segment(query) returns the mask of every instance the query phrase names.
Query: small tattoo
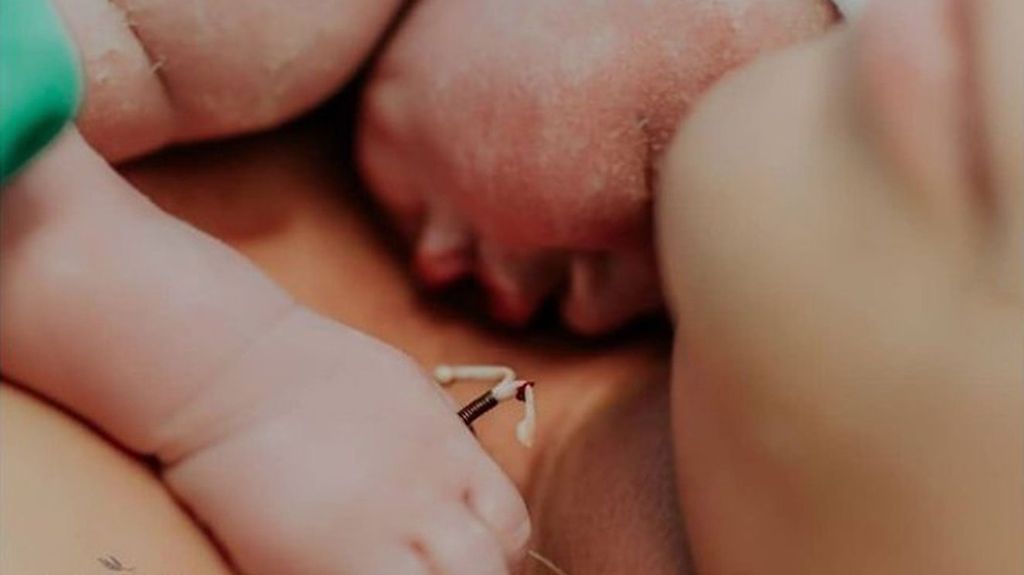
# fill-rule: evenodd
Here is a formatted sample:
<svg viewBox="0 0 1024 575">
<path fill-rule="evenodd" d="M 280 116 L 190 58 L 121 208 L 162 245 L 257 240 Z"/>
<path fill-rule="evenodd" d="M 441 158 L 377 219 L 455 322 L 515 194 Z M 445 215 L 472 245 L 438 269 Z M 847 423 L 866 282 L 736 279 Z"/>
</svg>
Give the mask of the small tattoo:
<svg viewBox="0 0 1024 575">
<path fill-rule="evenodd" d="M 111 571 L 118 572 L 130 572 L 134 571 L 134 567 L 129 567 L 125 565 L 116 557 L 112 555 L 107 555 L 109 556 L 97 558 L 97 561 L 106 568 Z"/>
</svg>

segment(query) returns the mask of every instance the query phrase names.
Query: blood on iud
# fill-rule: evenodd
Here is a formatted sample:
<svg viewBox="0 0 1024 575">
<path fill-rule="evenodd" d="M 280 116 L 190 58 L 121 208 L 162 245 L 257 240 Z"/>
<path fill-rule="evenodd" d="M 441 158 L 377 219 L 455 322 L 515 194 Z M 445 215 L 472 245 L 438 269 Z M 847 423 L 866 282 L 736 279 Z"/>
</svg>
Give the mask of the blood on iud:
<svg viewBox="0 0 1024 575">
<path fill-rule="evenodd" d="M 496 365 L 463 365 L 459 366 L 441 365 L 434 370 L 434 379 L 444 387 L 462 379 L 500 381 L 484 393 L 474 399 L 458 411 L 458 416 L 472 432 L 472 423 L 496 407 L 501 402 L 514 398 L 525 404 L 524 416 L 517 426 L 516 436 L 524 446 L 532 446 L 536 420 L 535 400 L 532 389 L 535 385 L 534 381 L 517 379 L 514 371 L 508 367 Z"/>
<path fill-rule="evenodd" d="M 523 381 L 517 382 L 517 387 L 515 396 L 518 401 L 522 402 L 526 402 L 526 389 L 535 385 L 534 381 L 525 380 Z"/>
</svg>

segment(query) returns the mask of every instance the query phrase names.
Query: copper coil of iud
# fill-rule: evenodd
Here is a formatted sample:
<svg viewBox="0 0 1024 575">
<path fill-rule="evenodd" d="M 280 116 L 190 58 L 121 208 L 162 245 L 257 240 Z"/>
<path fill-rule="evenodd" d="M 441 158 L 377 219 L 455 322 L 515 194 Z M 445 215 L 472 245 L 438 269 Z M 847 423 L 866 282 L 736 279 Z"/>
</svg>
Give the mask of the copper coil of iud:
<svg viewBox="0 0 1024 575">
<path fill-rule="evenodd" d="M 458 415 L 467 426 L 471 426 L 475 420 L 498 405 L 499 401 L 489 389 L 488 391 L 481 395 L 459 410 Z"/>
</svg>

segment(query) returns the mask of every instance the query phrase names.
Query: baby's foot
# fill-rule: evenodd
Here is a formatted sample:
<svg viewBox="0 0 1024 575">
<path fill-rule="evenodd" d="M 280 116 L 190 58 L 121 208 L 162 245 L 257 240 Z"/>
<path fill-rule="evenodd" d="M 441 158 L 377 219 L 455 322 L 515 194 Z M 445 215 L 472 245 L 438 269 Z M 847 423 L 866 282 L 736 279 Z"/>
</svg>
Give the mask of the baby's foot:
<svg viewBox="0 0 1024 575">
<path fill-rule="evenodd" d="M 165 474 L 170 485 L 219 538 L 246 574 L 503 574 L 521 558 L 530 530 L 525 508 L 513 486 L 458 419 L 440 391 L 407 357 L 357 332 L 300 310 L 265 334 L 209 395 L 212 400 L 181 412 L 171 427 L 206 430 L 202 436 L 192 435 L 176 446 L 188 455 L 166 452 L 162 455 L 174 461 Z"/>
<path fill-rule="evenodd" d="M 360 165 L 370 186 L 416 243 L 416 270 L 425 283 L 442 285 L 465 276 L 475 276 L 489 291 L 495 316 L 513 323 L 524 323 L 547 296 L 559 296 L 566 322 L 581 332 L 601 332 L 660 306 L 659 284 L 649 245 L 652 192 L 661 152 L 695 99 L 723 73 L 763 51 L 815 34 L 835 19 L 835 10 L 824 0 L 655 1 L 641 4 L 604 2 L 567 6 L 542 0 L 427 0 L 416 5 L 377 65 L 365 95 L 360 134 Z"/>
</svg>

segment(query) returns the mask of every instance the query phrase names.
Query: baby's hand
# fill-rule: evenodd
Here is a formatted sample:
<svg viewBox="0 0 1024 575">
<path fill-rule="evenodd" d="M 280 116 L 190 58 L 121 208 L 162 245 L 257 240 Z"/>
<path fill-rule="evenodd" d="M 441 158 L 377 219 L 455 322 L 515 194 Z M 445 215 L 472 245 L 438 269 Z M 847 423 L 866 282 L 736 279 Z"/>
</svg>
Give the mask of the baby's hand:
<svg viewBox="0 0 1024 575">
<path fill-rule="evenodd" d="M 402 354 L 377 341 L 302 308 L 244 258 L 213 239 L 167 215 L 143 199 L 70 129 L 3 191 L 3 272 L 0 276 L 0 353 L 4 374 L 65 405 L 132 451 L 159 457 L 167 483 L 247 575 L 313 574 L 394 575 L 433 573 L 451 575 L 504 574 L 521 554 L 530 531 L 525 507 L 516 490 L 464 426 L 442 392 Z"/>
<path fill-rule="evenodd" d="M 165 471 L 169 485 L 220 539 L 235 562 L 246 574 L 438 574 L 471 575 L 508 573 L 523 553 L 530 529 L 524 505 L 511 484 L 457 418 L 439 390 L 407 357 L 365 336 L 301 310 L 265 335 L 207 396 L 181 413 L 172 426 L 206 430 L 182 443 L 183 455 L 164 453 L 178 460 Z"/>
<path fill-rule="evenodd" d="M 696 98 L 718 77 L 761 52 L 818 33 L 837 17 L 828 0 L 657 0 L 650 2 L 551 2 L 547 0 L 427 0 L 416 5 L 375 68 L 365 96 L 360 134 L 360 165 L 373 190 L 415 240 L 417 272 L 426 283 L 441 284 L 472 274 L 488 288 L 495 316 L 512 323 L 526 322 L 545 297 L 560 297 L 565 321 L 581 332 L 602 332 L 660 304 L 659 287 L 650 247 L 650 209 L 661 151 Z"/>
</svg>

